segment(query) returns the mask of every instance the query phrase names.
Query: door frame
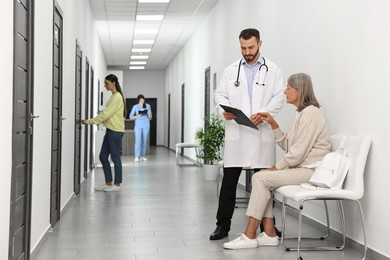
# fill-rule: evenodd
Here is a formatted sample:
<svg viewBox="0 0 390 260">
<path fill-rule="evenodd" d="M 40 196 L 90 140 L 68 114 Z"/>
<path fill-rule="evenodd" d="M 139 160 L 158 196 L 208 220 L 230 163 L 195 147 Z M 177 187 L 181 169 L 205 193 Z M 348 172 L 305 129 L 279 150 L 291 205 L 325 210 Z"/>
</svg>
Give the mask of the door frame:
<svg viewBox="0 0 390 260">
<path fill-rule="evenodd" d="M 74 152 L 75 156 L 74 167 L 74 192 L 76 195 L 80 193 L 81 173 L 81 162 L 82 158 L 81 154 L 82 138 L 82 128 L 81 123 L 82 113 L 81 115 L 82 109 L 82 64 L 83 60 L 82 57 L 82 53 L 81 46 L 76 38 L 75 62 L 75 120 L 74 125 L 75 123 L 74 132 L 75 137 L 74 140 Z M 78 63 L 78 57 L 80 57 L 80 71 L 78 71 L 77 65 Z M 77 144 L 76 136 L 79 135 L 79 143 Z M 78 153 L 79 158 L 77 163 L 77 159 L 76 157 Z M 79 96 L 79 101 L 77 100 L 77 96 Z M 77 83 L 78 77 L 79 72 L 79 80 Z M 78 112 L 77 107 L 79 110 Z M 79 102 L 79 104 L 76 103 Z"/>
<path fill-rule="evenodd" d="M 57 160 L 56 160 L 58 168 L 57 169 L 56 188 L 57 194 L 55 204 L 56 202 L 57 215 L 56 217 L 52 215 L 53 211 L 53 207 L 52 194 L 53 185 L 52 180 L 50 181 L 51 185 L 50 192 L 50 223 L 53 228 L 60 219 L 61 199 L 61 191 L 62 153 L 62 119 L 63 121 L 62 112 L 62 96 L 63 68 L 63 12 L 59 5 L 57 1 L 54 1 L 53 18 L 53 60 L 52 66 L 53 70 L 52 81 L 52 86 L 54 89 L 54 70 L 55 62 L 54 47 L 55 37 L 56 12 L 60 16 L 61 28 L 59 38 L 59 54 L 58 52 L 59 61 L 58 65 L 59 65 L 58 77 L 59 81 L 58 90 L 58 129 L 58 134 L 57 138 L 58 142 L 57 153 Z M 52 156 L 51 167 L 51 172 L 53 168 L 53 158 Z M 52 111 L 54 107 L 52 103 Z"/>
<path fill-rule="evenodd" d="M 24 219 L 25 231 L 23 239 L 24 246 L 23 244 L 24 259 L 26 260 L 30 259 L 31 227 L 31 216 L 32 194 L 32 182 L 33 142 L 33 120 L 38 117 L 34 115 L 34 66 L 34 0 L 29 0 L 27 3 L 27 32 L 28 38 L 26 58 L 27 62 L 26 85 L 27 89 L 26 96 L 28 105 L 26 109 L 25 117 L 27 133 L 26 134 L 26 143 L 27 147 L 26 151 L 26 168 L 25 173 L 26 177 L 25 182 L 25 197 L 26 195 L 24 211 L 25 213 Z M 9 247 L 8 260 L 15 260 L 13 253 L 15 248 L 12 224 L 15 218 L 14 192 L 17 187 L 14 168 L 14 155 L 12 151 L 11 193 L 10 196 L 10 215 L 9 238 Z M 14 33 L 14 38 L 19 37 L 16 24 L 18 3 L 22 1 L 14 0 Z M 13 74 L 13 114 L 14 112 L 15 101 L 16 72 L 16 66 L 15 57 L 14 55 Z M 14 135 L 14 129 L 12 126 L 12 148 L 15 144 Z M 16 50 L 16 41 L 14 40 L 13 49 Z M 26 0 L 22 3 L 26 4 Z"/>
</svg>

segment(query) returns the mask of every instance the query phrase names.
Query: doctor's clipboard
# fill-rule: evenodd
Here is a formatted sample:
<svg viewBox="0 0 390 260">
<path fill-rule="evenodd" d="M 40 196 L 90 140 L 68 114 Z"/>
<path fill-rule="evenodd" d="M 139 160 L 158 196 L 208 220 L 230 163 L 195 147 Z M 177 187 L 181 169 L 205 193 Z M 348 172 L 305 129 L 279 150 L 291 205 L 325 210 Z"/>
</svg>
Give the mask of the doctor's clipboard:
<svg viewBox="0 0 390 260">
<path fill-rule="evenodd" d="M 235 108 L 220 104 L 220 105 L 224 110 L 226 112 L 234 114 L 236 117 L 234 120 L 239 124 L 243 125 L 259 130 L 255 124 L 239 109 Z"/>
</svg>

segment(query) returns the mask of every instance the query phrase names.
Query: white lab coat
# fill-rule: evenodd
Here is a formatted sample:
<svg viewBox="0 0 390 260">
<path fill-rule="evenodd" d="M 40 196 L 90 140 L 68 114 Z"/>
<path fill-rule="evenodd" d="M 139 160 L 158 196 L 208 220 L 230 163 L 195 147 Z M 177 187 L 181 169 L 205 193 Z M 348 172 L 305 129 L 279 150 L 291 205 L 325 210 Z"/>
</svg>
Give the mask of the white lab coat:
<svg viewBox="0 0 390 260">
<path fill-rule="evenodd" d="M 223 104 L 240 109 L 248 116 L 257 112 L 266 111 L 275 116 L 281 109 L 284 103 L 284 89 L 282 72 L 280 68 L 265 57 L 265 62 L 268 67 L 268 72 L 265 79 L 265 86 L 255 84 L 259 78 L 259 84 L 263 83 L 264 75 L 266 72 L 265 66 L 262 67 L 260 77 L 256 74 L 253 79 L 252 90 L 252 100 L 249 100 L 247 82 L 245 72 L 242 64 L 239 78 L 240 86 L 236 87 L 233 83 L 236 81 L 240 59 L 235 62 L 226 68 L 223 74 L 218 87 L 215 93 L 215 103 L 218 111 L 222 116 L 223 110 L 218 104 Z M 273 166 L 275 162 L 275 138 L 272 129 L 268 123 L 263 122 L 258 126 L 259 130 L 238 124 L 233 120 L 226 120 L 225 125 L 225 138 L 223 162 L 225 167 L 239 167 L 262 168 L 268 168 Z M 250 111 L 250 102 L 252 102 L 252 114 Z"/>
</svg>

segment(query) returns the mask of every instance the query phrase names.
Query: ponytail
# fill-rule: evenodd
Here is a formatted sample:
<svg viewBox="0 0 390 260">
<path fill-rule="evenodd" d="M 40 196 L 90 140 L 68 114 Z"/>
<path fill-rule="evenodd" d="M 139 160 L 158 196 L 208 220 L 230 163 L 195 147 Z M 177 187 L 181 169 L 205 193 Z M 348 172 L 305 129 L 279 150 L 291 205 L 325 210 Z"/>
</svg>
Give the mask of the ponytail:
<svg viewBox="0 0 390 260">
<path fill-rule="evenodd" d="M 115 83 L 116 90 L 121 94 L 123 102 L 124 107 L 123 112 L 123 116 L 125 117 L 127 116 L 126 105 L 124 98 L 124 96 L 120 85 L 118 80 L 117 76 L 113 74 L 110 74 L 106 76 L 105 79 Z"/>
</svg>

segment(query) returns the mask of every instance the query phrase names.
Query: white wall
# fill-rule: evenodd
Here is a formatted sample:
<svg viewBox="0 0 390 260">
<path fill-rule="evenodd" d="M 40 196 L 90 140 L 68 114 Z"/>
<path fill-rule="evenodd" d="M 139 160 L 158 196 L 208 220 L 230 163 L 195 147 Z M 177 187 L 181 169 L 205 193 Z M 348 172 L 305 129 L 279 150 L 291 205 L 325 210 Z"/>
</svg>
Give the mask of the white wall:
<svg viewBox="0 0 390 260">
<path fill-rule="evenodd" d="M 390 194 L 387 185 L 390 181 L 386 165 L 387 148 L 390 144 L 390 137 L 385 133 L 390 127 L 390 119 L 385 114 L 390 88 L 386 86 L 389 82 L 390 54 L 390 28 L 385 24 L 390 24 L 390 17 L 386 14 L 390 7 L 390 2 L 383 0 L 364 1 L 357 0 L 328 1 L 324 0 L 314 1 L 307 0 L 285 1 L 281 0 L 267 1 L 248 0 L 243 1 L 227 0 L 219 1 L 206 19 L 166 70 L 166 91 L 171 94 L 172 111 L 180 109 L 180 85 L 186 83 L 186 104 L 192 109 L 186 109 L 186 139 L 190 139 L 197 126 L 202 124 L 204 87 L 203 74 L 206 67 L 211 65 L 211 74 L 217 73 L 218 81 L 224 68 L 240 56 L 238 34 L 243 28 L 254 27 L 260 30 L 263 43 L 262 54 L 282 67 L 286 80 L 289 75 L 299 72 L 308 72 L 312 77 L 315 89 L 332 134 L 370 135 L 373 142 L 366 169 L 366 193 L 362 201 L 364 209 L 368 233 L 368 246 L 386 256 L 390 256 L 386 235 L 390 232 L 390 225 L 384 220 L 390 218 L 390 208 L 384 207 Z M 347 236 L 362 244 L 362 234 L 357 211 L 347 204 Z M 287 104 L 277 118 L 285 130 L 289 126 L 293 113 L 293 107 Z M 180 118 L 172 118 L 171 140 L 173 144 L 179 141 L 180 131 Z M 316 214 L 317 206 L 313 205 L 308 211 L 308 215 L 322 222 L 323 218 Z"/>
<path fill-rule="evenodd" d="M 124 79 L 123 90 L 125 99 L 128 98 L 136 98 L 139 94 L 143 94 L 147 98 L 157 98 L 157 130 L 156 143 L 158 145 L 165 145 L 164 138 L 166 134 L 164 126 L 166 118 L 165 115 L 165 102 L 166 98 L 165 91 L 165 75 L 164 71 L 124 71 Z M 152 115 L 155 117 L 156 115 Z"/>
<path fill-rule="evenodd" d="M 33 169 L 31 241 L 31 250 L 34 250 L 50 226 L 50 187 L 51 129 L 52 79 L 52 47 L 53 15 L 53 1 L 49 0 L 35 1 L 35 31 L 34 102 L 34 114 L 41 116 L 34 121 L 33 156 Z M 82 75 L 82 86 L 83 104 L 85 104 L 85 57 L 88 57 L 90 66 L 94 67 L 96 96 L 97 98 L 97 82 L 99 78 L 102 86 L 106 72 L 106 65 L 94 24 L 94 19 L 91 12 L 88 0 L 79 1 L 75 0 L 57 0 L 59 6 L 63 13 L 63 98 L 62 116 L 67 119 L 63 121 L 62 142 L 61 204 L 62 211 L 73 195 L 74 181 L 74 135 L 75 113 L 75 61 L 76 39 L 79 43 L 83 52 Z M 2 233 L 8 237 L 8 232 Z"/>
<path fill-rule="evenodd" d="M 14 10 L 12 1 L 7 1 L 2 4 L 0 11 L 0 34 L 3 38 L 0 42 L 0 78 L 2 83 L 0 87 L 2 95 L 2 108 L 4 112 L 2 116 L 2 126 L 12 126 L 12 120 L 13 92 L 12 90 L 13 80 L 13 16 Z M 12 128 L 8 127 L 0 127 L 0 141 L 2 148 L 0 154 L 0 164 L 2 167 L 1 171 L 3 187 L 0 191 L 0 204 L 3 205 L 0 216 L 0 259 L 8 259 L 9 226 L 10 206 L 9 208 L 11 182 L 12 160 L 12 155 L 11 151 L 12 145 Z"/>
</svg>

